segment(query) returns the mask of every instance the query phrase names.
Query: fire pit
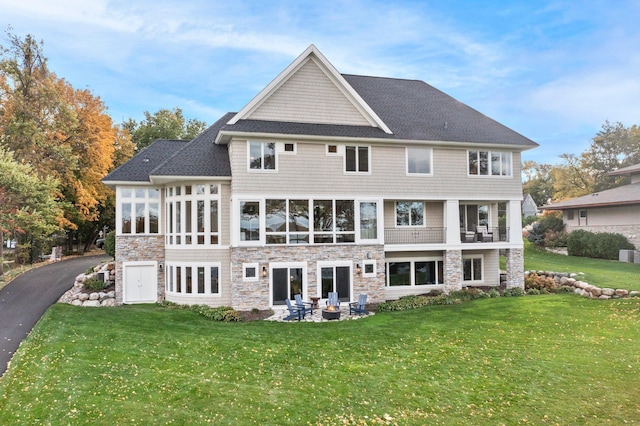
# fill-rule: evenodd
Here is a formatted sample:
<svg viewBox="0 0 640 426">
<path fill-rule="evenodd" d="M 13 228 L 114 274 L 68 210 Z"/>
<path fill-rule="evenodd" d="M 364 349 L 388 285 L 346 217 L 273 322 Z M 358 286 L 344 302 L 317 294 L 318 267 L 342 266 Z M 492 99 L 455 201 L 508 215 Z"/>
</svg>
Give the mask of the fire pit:
<svg viewBox="0 0 640 426">
<path fill-rule="evenodd" d="M 327 308 L 322 310 L 322 315 L 323 319 L 330 320 L 336 320 L 340 319 L 340 317 L 341 311 L 336 307 L 330 304 Z"/>
</svg>

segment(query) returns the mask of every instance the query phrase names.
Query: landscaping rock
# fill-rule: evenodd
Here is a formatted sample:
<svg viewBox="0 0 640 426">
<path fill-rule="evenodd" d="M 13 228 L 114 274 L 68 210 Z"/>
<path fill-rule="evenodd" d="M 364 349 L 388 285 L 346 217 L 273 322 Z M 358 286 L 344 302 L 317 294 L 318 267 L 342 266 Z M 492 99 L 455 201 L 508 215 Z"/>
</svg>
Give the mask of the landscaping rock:
<svg viewBox="0 0 640 426">
<path fill-rule="evenodd" d="M 611 288 L 602 288 L 602 294 L 608 296 L 613 296 L 615 294 L 615 290 Z"/>
<path fill-rule="evenodd" d="M 109 298 L 105 299 L 101 302 L 100 306 L 115 306 L 115 298 Z"/>
<path fill-rule="evenodd" d="M 96 292 L 89 294 L 89 300 L 93 301 L 95 300 L 99 300 L 100 298 L 98 293 Z"/>
<path fill-rule="evenodd" d="M 77 306 L 82 306 L 83 302 L 77 299 L 71 302 L 72 305 Z"/>
<path fill-rule="evenodd" d="M 624 297 L 628 296 L 629 292 L 628 290 L 622 289 L 616 289 L 615 291 L 615 295 L 619 297 Z"/>
<path fill-rule="evenodd" d="M 89 295 L 86 293 L 80 293 L 78 296 L 78 300 L 82 302 L 89 300 Z"/>
<path fill-rule="evenodd" d="M 96 307 L 100 306 L 100 304 L 99 300 L 89 300 L 85 302 L 84 302 L 82 306 L 85 307 Z"/>
</svg>

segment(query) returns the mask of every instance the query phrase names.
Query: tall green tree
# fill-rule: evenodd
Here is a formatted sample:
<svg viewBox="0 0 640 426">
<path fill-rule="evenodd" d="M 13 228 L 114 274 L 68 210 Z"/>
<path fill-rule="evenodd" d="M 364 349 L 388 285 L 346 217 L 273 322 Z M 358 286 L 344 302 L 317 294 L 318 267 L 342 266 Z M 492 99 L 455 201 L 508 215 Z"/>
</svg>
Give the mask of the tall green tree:
<svg viewBox="0 0 640 426">
<path fill-rule="evenodd" d="M 145 118 L 138 123 L 131 118 L 121 125 L 128 130 L 137 149 L 140 150 L 149 145 L 157 139 L 176 139 L 191 140 L 207 128 L 207 123 L 196 119 L 185 119 L 181 108 L 174 108 L 173 110 L 161 109 L 152 114 L 145 110 L 144 114 Z"/>
<path fill-rule="evenodd" d="M 50 177 L 40 177 L 30 165 L 16 161 L 13 154 L 0 148 L 0 258 L 3 256 L 4 234 L 14 235 L 19 234 L 41 236 L 48 235 L 61 229 L 63 221 L 63 212 L 57 200 L 58 192 L 58 184 L 56 180 Z M 0 276 L 4 272 L 0 261 Z"/>
<path fill-rule="evenodd" d="M 548 164 L 544 164 L 533 161 L 525 161 L 522 168 L 523 178 L 523 192 L 530 194 L 537 206 L 541 206 L 547 204 L 552 199 L 554 191 L 551 172 L 554 166 Z"/>
</svg>

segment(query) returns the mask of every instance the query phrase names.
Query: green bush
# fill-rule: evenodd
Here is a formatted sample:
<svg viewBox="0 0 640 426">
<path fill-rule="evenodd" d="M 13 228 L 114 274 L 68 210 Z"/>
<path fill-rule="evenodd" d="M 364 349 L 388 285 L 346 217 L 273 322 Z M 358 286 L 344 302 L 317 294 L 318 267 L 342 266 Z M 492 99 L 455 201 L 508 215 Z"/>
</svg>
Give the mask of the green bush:
<svg viewBox="0 0 640 426">
<path fill-rule="evenodd" d="M 213 308 L 206 305 L 184 305 L 173 303 L 175 302 L 164 301 L 162 305 L 165 307 L 172 309 L 185 309 L 193 311 L 205 317 L 216 321 L 233 322 L 241 321 L 241 315 L 231 307 L 227 306 L 222 306 Z"/>
<path fill-rule="evenodd" d="M 537 295 L 541 294 L 541 291 L 535 288 L 531 288 L 526 291 L 527 295 Z"/>
<path fill-rule="evenodd" d="M 503 294 L 504 297 L 518 297 L 523 296 L 526 294 L 524 290 L 522 288 L 518 287 L 514 287 L 504 291 Z"/>
<path fill-rule="evenodd" d="M 594 233 L 584 230 L 575 230 L 568 235 L 567 242 L 568 254 L 572 256 L 576 256 L 614 260 L 619 259 L 619 250 L 624 249 L 633 250 L 635 247 L 623 235 L 615 233 Z"/>
<path fill-rule="evenodd" d="M 551 213 L 547 213 L 540 217 L 536 222 L 532 224 L 532 228 L 527 237 L 527 240 L 539 246 L 545 246 L 545 240 L 548 232 L 550 231 L 554 234 L 560 234 L 564 232 L 564 225 L 562 217 L 562 213 L 553 212 Z"/>
<path fill-rule="evenodd" d="M 556 293 L 573 293 L 574 291 L 574 289 L 570 286 L 566 285 L 562 285 L 556 289 Z"/>
<path fill-rule="evenodd" d="M 464 301 L 472 300 L 482 298 L 487 298 L 491 296 L 485 292 L 481 289 L 472 287 L 468 287 L 457 291 L 452 292 L 448 295 L 453 298 L 457 298 Z"/>
<path fill-rule="evenodd" d="M 413 309 L 431 305 L 453 305 L 462 303 L 462 301 L 459 297 L 455 297 L 453 293 L 450 295 L 440 294 L 436 296 L 427 296 L 413 295 L 403 296 L 396 300 L 388 301 L 381 303 L 377 306 L 377 312 L 401 311 Z M 466 292 L 464 297 L 470 297 Z M 465 300 L 470 300 L 469 298 Z"/>
<path fill-rule="evenodd" d="M 106 238 L 105 236 L 104 247 L 105 253 L 109 256 L 113 258 L 115 258 L 115 231 L 110 231 L 112 232 L 107 233 Z"/>
<path fill-rule="evenodd" d="M 106 287 L 106 283 L 102 280 L 96 279 L 98 278 L 92 277 L 94 278 L 89 278 L 85 281 L 84 286 L 86 288 L 97 291 L 102 290 Z"/>
<path fill-rule="evenodd" d="M 493 288 L 492 288 L 486 293 L 488 294 L 490 298 L 500 297 L 500 293 L 497 289 Z"/>
</svg>

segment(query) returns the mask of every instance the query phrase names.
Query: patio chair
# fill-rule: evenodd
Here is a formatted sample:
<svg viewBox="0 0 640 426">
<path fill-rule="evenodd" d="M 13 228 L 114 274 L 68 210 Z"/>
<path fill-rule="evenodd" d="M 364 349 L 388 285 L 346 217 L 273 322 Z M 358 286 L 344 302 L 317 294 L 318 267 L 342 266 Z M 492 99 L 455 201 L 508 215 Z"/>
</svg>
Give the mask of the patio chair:
<svg viewBox="0 0 640 426">
<path fill-rule="evenodd" d="M 328 294 L 328 298 L 327 303 L 326 301 L 327 306 L 335 306 L 335 307 L 339 308 L 340 304 L 340 303 L 337 292 L 329 292 Z"/>
<path fill-rule="evenodd" d="M 297 309 L 300 310 L 304 311 L 305 315 L 307 310 L 308 311 L 312 314 L 313 314 L 313 303 L 309 302 L 304 302 L 302 299 L 301 294 L 295 294 L 294 296 Z"/>
<path fill-rule="evenodd" d="M 351 316 L 354 313 L 361 315 L 365 314 L 369 314 L 369 313 L 366 309 L 367 295 L 365 294 L 360 294 L 358 297 L 358 301 L 349 303 L 349 312 Z"/>
<path fill-rule="evenodd" d="M 306 312 L 300 310 L 296 307 L 292 306 L 291 301 L 291 300 L 287 298 L 285 300 L 289 314 L 289 315 L 283 318 L 284 321 L 289 321 L 295 319 L 299 321 L 304 318 Z"/>
<path fill-rule="evenodd" d="M 476 229 L 480 241 L 485 242 L 493 242 L 493 234 L 489 232 L 488 231 L 487 226 L 477 226 Z"/>
</svg>

